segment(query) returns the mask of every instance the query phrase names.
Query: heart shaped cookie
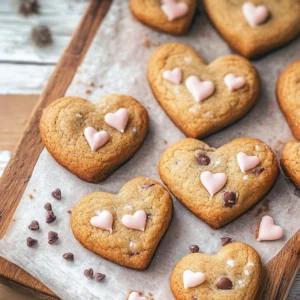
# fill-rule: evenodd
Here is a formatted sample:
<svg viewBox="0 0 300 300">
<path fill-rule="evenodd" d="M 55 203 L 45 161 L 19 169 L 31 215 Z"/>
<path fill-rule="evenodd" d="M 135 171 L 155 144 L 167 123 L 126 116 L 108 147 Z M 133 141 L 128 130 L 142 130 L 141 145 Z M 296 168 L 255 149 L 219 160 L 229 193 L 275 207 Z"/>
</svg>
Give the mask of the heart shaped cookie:
<svg viewBox="0 0 300 300">
<path fill-rule="evenodd" d="M 130 7 L 133 14 L 139 21 L 157 30 L 176 35 L 180 35 L 186 33 L 189 28 L 196 10 L 196 0 L 130 0 Z"/>
<path fill-rule="evenodd" d="M 193 253 L 182 258 L 176 265 L 171 275 L 170 284 L 173 295 L 178 300 L 189 300 L 194 299 L 209 300 L 213 299 L 248 300 L 256 299 L 262 277 L 262 266 L 260 258 L 258 254 L 253 248 L 246 244 L 238 242 L 234 242 L 225 246 L 214 256 L 198 253 Z M 189 273 L 189 277 L 185 276 Z"/>
<path fill-rule="evenodd" d="M 203 137 L 225 127 L 241 118 L 252 108 L 259 94 L 260 84 L 258 76 L 256 71 L 250 62 L 243 58 L 235 55 L 224 56 L 217 59 L 207 66 L 204 61 L 194 49 L 184 44 L 176 43 L 170 43 L 163 45 L 156 49 L 150 59 L 148 66 L 148 80 L 156 99 L 175 124 L 189 137 Z M 173 80 L 166 80 L 166 72 L 180 69 L 182 77 L 179 84 Z M 237 78 L 240 78 L 238 83 L 232 81 Z M 231 80 L 226 76 L 231 73 Z"/>
<path fill-rule="evenodd" d="M 274 154 L 270 148 L 260 140 L 247 138 L 238 138 L 223 146 L 217 149 L 210 147 L 203 142 L 195 139 L 188 138 L 177 142 L 170 146 L 162 155 L 159 165 L 159 173 L 161 178 L 165 184 L 178 200 L 190 210 L 194 214 L 213 228 L 216 229 L 224 225 L 233 220 L 245 212 L 260 200 L 270 190 L 276 179 L 278 171 L 278 166 L 276 158 Z M 246 171 L 241 169 L 239 154 L 242 153 L 244 158 L 254 156 L 258 160 Z"/>
<path fill-rule="evenodd" d="M 216 28 L 232 48 L 247 58 L 259 56 L 282 46 L 298 36 L 300 32 L 300 2 L 293 0 L 278 1 L 276 0 L 266 0 L 260 1 L 252 0 L 248 1 L 240 0 L 203 0 L 204 7 L 209 17 Z"/>
<path fill-rule="evenodd" d="M 87 195 L 79 201 L 72 211 L 71 220 L 71 227 L 75 237 L 84 247 L 98 255 L 117 264 L 127 267 L 140 270 L 147 268 L 158 245 L 168 227 L 172 217 L 172 200 L 170 195 L 164 187 L 156 181 L 142 177 L 138 177 L 125 184 L 117 195 L 102 192 L 98 192 Z"/>
<path fill-rule="evenodd" d="M 76 97 L 67 97 L 59 99 L 49 105 L 43 113 L 40 123 L 40 130 L 43 142 L 49 152 L 56 160 L 60 164 L 81 179 L 85 181 L 97 183 L 105 179 L 115 170 L 133 156 L 143 142 L 148 130 L 148 115 L 146 109 L 134 99 L 132 97 L 123 95 L 110 95 L 103 98 L 98 102 L 93 104 L 86 100 Z"/>
<path fill-rule="evenodd" d="M 286 68 L 281 74 L 278 81 L 277 86 L 277 98 L 280 106 L 295 138 L 300 140 L 300 128 L 299 124 L 300 114 L 300 106 L 299 102 L 300 96 L 300 87 L 299 83 L 300 79 L 300 59 Z"/>
</svg>

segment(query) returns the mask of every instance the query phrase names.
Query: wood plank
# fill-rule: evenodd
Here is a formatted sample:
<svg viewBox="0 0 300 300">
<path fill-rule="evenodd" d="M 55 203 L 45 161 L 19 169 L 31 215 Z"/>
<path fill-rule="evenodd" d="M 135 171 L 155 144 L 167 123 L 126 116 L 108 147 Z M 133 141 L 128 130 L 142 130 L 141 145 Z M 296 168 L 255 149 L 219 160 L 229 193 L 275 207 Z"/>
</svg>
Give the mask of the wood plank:
<svg viewBox="0 0 300 300">
<path fill-rule="evenodd" d="M 23 194 L 30 176 L 43 147 L 39 132 L 39 121 L 43 108 L 56 99 L 64 95 L 72 80 L 76 71 L 85 55 L 94 36 L 99 26 L 110 6 L 112 0 L 91 0 L 85 14 L 73 36 L 72 40 L 63 55 L 50 79 L 48 84 L 37 105 L 30 119 L 25 128 L 24 134 L 19 143 L 12 158 L 7 167 L 0 181 L 0 210 L 2 217 L 0 220 L 0 238 L 2 238 L 9 224 Z M 36 290 L 49 295 L 54 295 L 50 291 L 31 276 L 21 269 L 5 261 L 3 267 L 0 268 L 0 274 L 8 278 L 24 284 Z"/>
</svg>

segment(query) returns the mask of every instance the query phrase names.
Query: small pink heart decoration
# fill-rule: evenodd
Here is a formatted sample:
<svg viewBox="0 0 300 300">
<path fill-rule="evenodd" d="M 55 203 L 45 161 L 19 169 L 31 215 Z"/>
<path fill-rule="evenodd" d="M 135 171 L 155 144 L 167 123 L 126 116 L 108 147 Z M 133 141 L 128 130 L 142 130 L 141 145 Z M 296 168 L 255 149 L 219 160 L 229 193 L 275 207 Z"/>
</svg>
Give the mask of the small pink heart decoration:
<svg viewBox="0 0 300 300">
<path fill-rule="evenodd" d="M 146 213 L 142 210 L 139 210 L 135 212 L 134 215 L 124 215 L 122 218 L 122 222 L 125 227 L 132 229 L 141 230 L 139 231 L 144 231 L 146 224 L 147 217 Z"/>
<path fill-rule="evenodd" d="M 244 173 L 249 170 L 257 166 L 260 162 L 260 160 L 258 156 L 249 156 L 242 152 L 239 152 L 237 155 L 237 161 L 240 168 L 243 173 Z"/>
<path fill-rule="evenodd" d="M 210 81 L 203 81 L 199 80 L 196 76 L 192 76 L 188 77 L 185 83 L 186 86 L 189 91 L 193 96 L 195 100 L 195 101 L 199 102 L 211 96 L 214 92 L 214 84 Z"/>
<path fill-rule="evenodd" d="M 90 221 L 91 225 L 105 230 L 110 230 L 108 231 L 112 232 L 113 219 L 113 215 L 108 211 L 105 210 L 98 214 L 98 216 L 96 216 L 92 217 Z"/>
<path fill-rule="evenodd" d="M 146 297 L 142 297 L 138 294 L 140 293 L 134 292 L 133 292 L 129 295 L 128 300 L 148 300 L 148 298 Z"/>
<path fill-rule="evenodd" d="M 227 177 L 226 174 L 222 173 L 218 173 L 214 174 L 209 171 L 204 171 L 206 172 L 201 173 L 200 179 L 203 185 L 208 192 L 212 196 L 223 188 L 227 181 Z"/>
<path fill-rule="evenodd" d="M 104 118 L 106 123 L 112 127 L 123 133 L 127 125 L 129 117 L 129 113 L 127 109 L 125 108 L 120 108 L 114 113 L 107 113 Z"/>
<path fill-rule="evenodd" d="M 185 270 L 183 274 L 183 280 L 184 288 L 186 289 L 190 288 L 195 287 L 201 284 L 206 281 L 206 276 L 204 273 L 198 272 L 195 273 L 189 270 Z"/>
<path fill-rule="evenodd" d="M 258 236 L 257 241 L 269 241 L 276 240 L 280 239 L 283 235 L 283 228 L 279 226 L 274 224 L 274 221 L 272 217 L 268 216 L 264 216 L 261 221 L 259 229 L 259 233 Z"/>
<path fill-rule="evenodd" d="M 245 79 L 242 77 L 236 77 L 234 74 L 230 73 L 225 76 L 224 79 L 225 84 L 230 91 L 236 90 L 242 88 L 245 84 Z"/>
<path fill-rule="evenodd" d="M 91 127 L 88 127 L 84 129 L 84 134 L 93 152 L 95 151 L 106 144 L 108 142 L 109 136 L 108 132 L 104 131 L 102 131 L 98 132 L 95 128 Z"/>
<path fill-rule="evenodd" d="M 256 6 L 250 2 L 245 2 L 242 8 L 244 16 L 251 27 L 256 27 L 256 26 L 261 24 L 267 19 L 269 15 L 269 11 L 268 10 L 264 5 Z"/>
<path fill-rule="evenodd" d="M 178 18 L 185 16 L 188 12 L 189 8 L 187 4 L 183 2 L 176 2 L 176 0 L 165 0 L 161 6 L 162 11 L 167 15 L 169 21 L 172 21 Z"/>
<path fill-rule="evenodd" d="M 176 84 L 180 84 L 182 79 L 182 73 L 181 69 L 177 68 L 172 69 L 174 70 L 168 70 L 163 72 L 163 77 L 164 79 L 174 83 Z"/>
</svg>

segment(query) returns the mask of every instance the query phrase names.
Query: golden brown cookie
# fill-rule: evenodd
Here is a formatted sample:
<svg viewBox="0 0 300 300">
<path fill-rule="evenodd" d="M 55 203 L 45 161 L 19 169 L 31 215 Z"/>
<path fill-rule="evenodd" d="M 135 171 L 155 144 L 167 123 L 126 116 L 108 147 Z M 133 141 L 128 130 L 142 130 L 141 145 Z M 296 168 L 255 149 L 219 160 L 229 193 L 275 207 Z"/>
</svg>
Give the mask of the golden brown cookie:
<svg viewBox="0 0 300 300">
<path fill-rule="evenodd" d="M 130 7 L 133 14 L 139 21 L 157 30 L 176 35 L 181 35 L 187 32 L 189 28 L 196 10 L 196 0 L 163 0 L 165 1 L 157 0 L 130 0 Z"/>
<path fill-rule="evenodd" d="M 120 95 L 110 95 L 102 98 L 99 102 L 93 104 L 86 100 L 76 97 L 67 97 L 59 99 L 49 105 L 43 113 L 40 123 L 40 130 L 43 141 L 47 149 L 57 162 L 81 179 L 85 181 L 96 183 L 105 179 L 114 171 L 128 160 L 136 152 L 143 142 L 148 130 L 148 115 L 146 109 L 137 101 L 130 96 Z"/>
<path fill-rule="evenodd" d="M 282 1 L 274 0 L 253 0 L 249 1 L 241 0 L 203 0 L 204 7 L 209 17 L 216 28 L 232 48 L 247 58 L 259 56 L 282 46 L 289 42 L 300 34 L 300 2 L 297 0 L 286 0 Z"/>
<path fill-rule="evenodd" d="M 117 264 L 127 267 L 140 270 L 147 268 L 158 245 L 168 227 L 172 217 L 172 200 L 170 195 L 166 189 L 156 181 L 142 177 L 138 177 L 125 184 L 117 195 L 101 192 L 92 193 L 82 198 L 77 204 L 72 211 L 71 220 L 71 225 L 75 238 L 85 247 L 96 254 Z"/>
<path fill-rule="evenodd" d="M 195 139 L 188 138 L 177 142 L 170 146 L 162 155 L 159 165 L 159 173 L 161 178 L 165 184 L 178 200 L 190 210 L 194 214 L 205 222 L 214 229 L 221 227 L 233 220 L 245 212 L 265 196 L 275 182 L 278 172 L 278 164 L 275 156 L 270 148 L 264 143 L 258 139 L 244 138 L 238 138 L 217 149 L 210 147 L 203 142 Z"/>
<path fill-rule="evenodd" d="M 233 55 L 224 56 L 217 59 L 208 65 L 204 61 L 200 55 L 192 48 L 184 44 L 178 43 L 169 43 L 161 46 L 155 50 L 150 59 L 148 66 L 148 80 L 154 94 L 158 102 L 173 121 L 187 136 L 200 138 L 206 136 L 223 128 L 243 117 L 253 106 L 258 96 L 260 88 L 260 83 L 258 75 L 252 64 L 247 60 L 239 56 Z"/>
<path fill-rule="evenodd" d="M 282 152 L 281 161 L 281 165 L 284 171 L 287 176 L 298 189 L 300 189 L 300 142 L 296 140 L 290 140 L 284 147 Z"/>
<path fill-rule="evenodd" d="M 171 289 L 176 300 L 255 300 L 259 289 L 262 276 L 262 266 L 260 258 L 258 254 L 253 248 L 246 244 L 238 242 L 234 242 L 225 246 L 214 256 L 198 253 L 193 253 L 186 256 L 179 261 L 173 270 L 170 281 Z"/>
<path fill-rule="evenodd" d="M 299 105 L 300 93 L 299 85 L 300 79 L 300 60 L 298 60 L 285 69 L 281 74 L 278 81 L 277 86 L 277 98 L 280 106 L 290 127 L 293 134 L 296 139 L 300 139 L 300 103 Z"/>
</svg>

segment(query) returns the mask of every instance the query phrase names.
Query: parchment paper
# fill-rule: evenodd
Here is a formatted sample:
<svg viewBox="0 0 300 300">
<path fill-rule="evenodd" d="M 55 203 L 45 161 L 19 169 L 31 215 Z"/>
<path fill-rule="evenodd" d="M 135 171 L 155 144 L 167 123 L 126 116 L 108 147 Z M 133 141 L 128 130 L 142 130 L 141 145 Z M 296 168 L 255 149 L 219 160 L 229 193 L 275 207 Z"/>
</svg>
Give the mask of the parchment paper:
<svg viewBox="0 0 300 300">
<path fill-rule="evenodd" d="M 260 254 L 265 263 L 278 253 L 285 243 L 300 227 L 300 200 L 293 186 L 281 173 L 273 189 L 267 197 L 246 214 L 224 228 L 214 231 L 194 216 L 174 198 L 174 216 L 171 226 L 159 247 L 149 269 L 143 272 L 135 271 L 120 267 L 101 258 L 86 250 L 76 241 L 71 232 L 67 210 L 72 208 L 82 196 L 95 191 L 115 193 L 129 180 L 137 176 L 145 176 L 158 180 L 157 167 L 161 154 L 167 146 L 184 137 L 162 110 L 152 95 L 146 79 L 147 60 L 155 47 L 165 42 L 178 41 L 194 46 L 208 62 L 232 52 L 213 28 L 203 13 L 198 15 L 189 36 L 179 38 L 156 32 L 134 20 L 129 10 L 127 1 L 115 0 L 94 40 L 81 67 L 68 90 L 67 95 L 81 96 L 92 101 L 110 93 L 128 94 L 136 98 L 147 107 L 150 117 L 150 131 L 144 144 L 137 154 L 106 181 L 98 185 L 89 184 L 81 181 L 57 164 L 47 152 L 43 151 L 36 165 L 30 181 L 5 237 L 0 242 L 0 254 L 12 262 L 19 265 L 41 281 L 63 299 L 78 299 L 125 300 L 130 290 L 151 292 L 156 300 L 173 299 L 169 287 L 169 276 L 176 262 L 189 252 L 187 247 L 191 244 L 198 244 L 202 252 L 213 254 L 220 249 L 220 237 L 229 236 L 235 240 L 245 242 L 253 246 Z M 300 39 L 286 47 L 254 62 L 259 72 L 262 82 L 262 93 L 256 106 L 245 118 L 205 140 L 211 145 L 217 147 L 237 137 L 246 136 L 260 138 L 272 147 L 279 158 L 283 142 L 288 141 L 292 136 L 275 99 L 275 85 L 279 72 L 300 56 Z M 279 241 L 260 243 L 255 240 L 254 233 L 261 217 L 265 212 L 259 214 L 259 210 L 266 210 L 285 230 L 285 237 Z M 84 278 L 83 271 L 87 268 L 93 268 L 95 272 L 105 273 L 107 277 L 102 284 Z M 57 218 L 56 222 L 49 225 L 45 224 L 45 211 L 43 207 L 46 202 L 51 202 Z M 58 231 L 60 238 L 58 245 L 47 245 L 47 232 L 51 230 Z M 26 228 L 33 219 L 37 219 L 41 225 L 40 232 L 31 232 Z M 39 243 L 37 248 L 27 248 L 25 239 L 28 235 L 38 239 Z M 58 187 L 62 189 L 63 198 L 59 203 L 50 196 L 51 191 Z M 61 256 L 64 252 L 73 252 L 75 256 L 75 263 L 66 262 Z M 33 194 L 33 199 L 28 198 L 28 194 Z M 89 82 L 94 82 L 95 86 L 91 87 Z M 88 89 L 92 90 L 91 94 L 86 93 Z"/>
</svg>

